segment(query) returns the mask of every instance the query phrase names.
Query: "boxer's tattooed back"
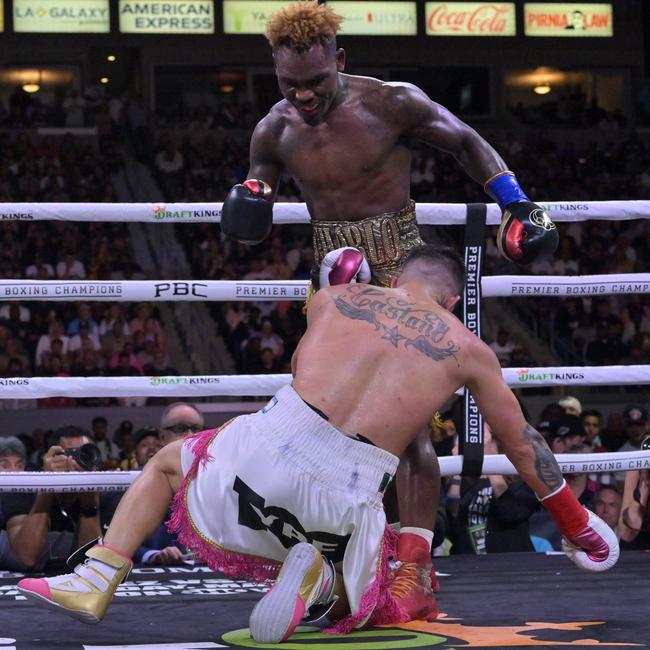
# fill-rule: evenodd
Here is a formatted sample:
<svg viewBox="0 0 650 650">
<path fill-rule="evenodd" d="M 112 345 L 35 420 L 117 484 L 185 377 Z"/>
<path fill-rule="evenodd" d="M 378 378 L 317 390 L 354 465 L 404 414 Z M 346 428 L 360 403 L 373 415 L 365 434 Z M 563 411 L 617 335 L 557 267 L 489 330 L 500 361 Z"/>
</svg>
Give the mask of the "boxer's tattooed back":
<svg viewBox="0 0 650 650">
<path fill-rule="evenodd" d="M 364 285 L 352 285 L 346 288 L 346 292 L 336 297 L 334 301 L 339 312 L 346 318 L 367 322 L 380 334 L 380 338 L 389 341 L 396 349 L 401 345 L 406 349 L 412 348 L 436 362 L 452 357 L 458 362 L 456 355 L 460 350 L 453 340 L 443 341 L 449 330 L 447 323 L 432 311 L 414 307 L 416 303 L 403 300 L 392 296 L 388 297 L 382 290 Z"/>
<path fill-rule="evenodd" d="M 537 476 L 549 489 L 554 490 L 560 487 L 563 481 L 563 477 L 554 455 L 548 446 L 541 434 L 529 424 L 526 424 L 523 433 L 524 438 L 531 443 L 535 454 L 535 468 Z"/>
</svg>

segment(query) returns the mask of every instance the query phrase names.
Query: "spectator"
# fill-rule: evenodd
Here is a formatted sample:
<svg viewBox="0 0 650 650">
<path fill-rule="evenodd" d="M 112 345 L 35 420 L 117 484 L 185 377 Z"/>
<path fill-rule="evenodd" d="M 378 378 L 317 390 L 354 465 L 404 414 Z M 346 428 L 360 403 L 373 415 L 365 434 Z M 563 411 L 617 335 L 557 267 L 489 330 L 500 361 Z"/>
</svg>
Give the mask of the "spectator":
<svg viewBox="0 0 650 650">
<path fill-rule="evenodd" d="M 137 469 L 142 469 L 145 465 L 163 445 L 159 435 L 158 429 L 154 427 L 144 427 L 136 432 L 134 436 L 135 456 L 138 465 Z"/>
<path fill-rule="evenodd" d="M 85 279 L 86 275 L 84 265 L 76 257 L 74 252 L 68 250 L 65 254 L 62 260 L 57 263 L 56 268 L 56 274 L 59 279 L 64 280 L 70 280 Z"/>
<path fill-rule="evenodd" d="M 270 349 L 274 357 L 278 358 L 282 356 L 284 351 L 284 343 L 280 336 L 275 332 L 273 330 L 272 323 L 269 318 L 264 318 L 261 323 L 260 340 L 260 346 L 262 350 L 266 349 Z"/>
<path fill-rule="evenodd" d="M 528 530 L 528 519 L 541 507 L 533 491 L 519 478 L 492 475 L 474 479 L 464 479 L 461 486 L 461 480 L 459 476 L 451 478 L 447 492 L 447 497 L 452 505 L 449 518 L 452 543 L 452 553 L 465 553 L 486 554 L 516 551 L 530 551 L 534 549 Z M 484 433 L 485 454 L 499 454 L 498 441 L 493 437 L 489 428 L 485 424 Z"/>
<path fill-rule="evenodd" d="M 558 403 L 564 410 L 565 414 L 575 416 L 579 416 L 582 412 L 582 406 L 580 402 L 576 397 L 570 396 L 566 396 L 560 399 Z"/>
<path fill-rule="evenodd" d="M 27 461 L 25 448 L 22 442 L 16 437 L 0 437 L 0 472 L 21 472 L 25 470 Z M 0 570 L 20 570 L 26 568 L 16 558 L 10 546 L 8 534 L 5 528 L 5 524 L 2 507 L 2 502 L 0 499 Z"/>
<path fill-rule="evenodd" d="M 596 493 L 599 487 L 598 482 L 590 479 L 586 473 L 578 473 L 576 474 L 565 474 L 565 479 L 570 488 L 580 503 L 590 510 L 593 510 L 592 504 Z M 581 454 L 587 454 L 591 453 L 591 449 L 589 445 L 583 443 L 579 443 L 568 447 L 568 453 Z"/>
<path fill-rule="evenodd" d="M 108 426 L 107 419 L 103 416 L 97 416 L 92 421 L 92 436 L 94 443 L 100 451 L 101 457 L 100 469 L 114 469 L 116 464 L 112 462 L 117 460 L 119 456 L 119 447 L 109 439 L 107 435 Z"/>
<path fill-rule="evenodd" d="M 98 336 L 98 324 L 92 317 L 92 311 L 90 305 L 87 303 L 81 303 L 78 307 L 78 314 L 76 318 L 71 321 L 68 325 L 66 333 L 69 337 L 71 337 L 79 333 L 82 323 L 87 325 L 91 335 Z"/>
<path fill-rule="evenodd" d="M 563 453 L 569 453 L 571 448 L 582 443 L 585 436 L 584 428 L 579 418 L 574 415 L 565 415 L 560 417 L 557 421 L 551 422 L 550 426 L 551 448 L 554 454 Z"/>
<path fill-rule="evenodd" d="M 646 550 L 650 549 L 650 509 L 649 505 L 650 485 L 650 470 L 636 470 L 627 472 L 625 476 L 621 515 L 618 528 L 622 549 L 641 549 Z"/>
<path fill-rule="evenodd" d="M 204 418 L 200 411 L 192 404 L 185 402 L 175 402 L 167 406 L 168 407 L 162 413 L 160 421 L 160 437 L 164 446 L 175 440 L 181 439 L 187 435 L 191 434 L 204 430 L 205 426 Z"/>
<path fill-rule="evenodd" d="M 119 462 L 119 470 L 128 471 L 137 470 L 140 466 L 136 455 L 135 440 L 132 430 L 123 430 L 119 438 L 119 443 L 121 447 L 118 458 Z"/>
<path fill-rule="evenodd" d="M 144 366 L 144 374 L 148 376 L 176 376 L 180 373 L 166 362 L 165 354 L 160 350 L 156 350 L 154 353 L 152 362 Z"/>
<path fill-rule="evenodd" d="M 627 441 L 620 447 L 618 451 L 633 451 L 639 449 L 643 440 L 648 434 L 648 413 L 647 409 L 639 405 L 631 405 L 626 407 L 623 413 L 624 425 L 624 433 Z"/>
<path fill-rule="evenodd" d="M 84 127 L 84 112 L 86 104 L 85 100 L 81 95 L 78 89 L 72 87 L 68 92 L 62 106 L 65 116 L 64 123 L 66 127 Z"/>
<path fill-rule="evenodd" d="M 35 366 L 44 366 L 44 355 L 48 353 L 57 353 L 53 348 L 53 342 L 58 341 L 61 346 L 60 354 L 67 354 L 69 343 L 69 337 L 65 335 L 64 327 L 62 322 L 58 320 L 52 320 L 49 326 L 47 335 L 43 335 L 39 338 L 35 355 Z"/>
<path fill-rule="evenodd" d="M 89 322 L 87 321 L 82 321 L 79 325 L 78 332 L 70 338 L 68 346 L 68 353 L 76 357 L 79 356 L 85 342 L 89 343 L 85 350 L 89 349 L 97 352 L 102 348 L 97 334 L 91 332 Z M 95 332 L 98 330 L 95 327 Z"/>
<path fill-rule="evenodd" d="M 602 443 L 600 436 L 602 425 L 602 415 L 599 410 L 592 409 L 583 411 L 579 414 L 585 431 L 585 441 L 595 450 L 600 450 Z"/>
<path fill-rule="evenodd" d="M 40 571 L 48 562 L 68 557 L 74 549 L 100 536 L 99 493 L 91 492 L 57 494 L 49 492 L 4 494 L 1 500 L 10 546 L 14 555 L 23 565 Z M 92 441 L 87 433 L 78 427 L 68 426 L 58 429 L 52 437 L 51 445 L 43 457 L 43 467 L 45 471 L 58 472 L 78 471 L 82 469 L 70 455 L 64 455 L 64 451 L 70 451 Z"/>
<path fill-rule="evenodd" d="M 117 361 L 116 365 L 112 366 L 110 372 L 111 376 L 139 376 L 142 374 L 134 364 L 135 359 L 132 360 L 132 356 L 127 350 L 119 353 L 116 360 Z"/>
<path fill-rule="evenodd" d="M 615 487 L 609 486 L 601 486 L 594 496 L 593 503 L 593 507 L 594 513 L 600 517 L 613 529 L 617 530 L 621 510 L 622 500 L 621 494 Z"/>
<path fill-rule="evenodd" d="M 510 365 L 511 357 L 514 347 L 514 343 L 510 341 L 509 334 L 506 330 L 500 329 L 497 334 L 497 339 L 488 345 L 495 353 L 502 367 L 506 367 Z"/>
<path fill-rule="evenodd" d="M 28 279 L 36 279 L 45 280 L 54 279 L 55 275 L 54 269 L 50 264 L 46 263 L 43 257 L 40 253 L 36 253 L 33 259 L 33 263 L 26 268 L 25 273 L 25 277 Z"/>
<path fill-rule="evenodd" d="M 8 325 L 11 327 L 11 323 L 15 322 L 28 323 L 31 319 L 31 314 L 29 309 L 18 302 L 11 302 L 5 304 L 0 307 L 0 321 L 8 321 Z"/>
</svg>

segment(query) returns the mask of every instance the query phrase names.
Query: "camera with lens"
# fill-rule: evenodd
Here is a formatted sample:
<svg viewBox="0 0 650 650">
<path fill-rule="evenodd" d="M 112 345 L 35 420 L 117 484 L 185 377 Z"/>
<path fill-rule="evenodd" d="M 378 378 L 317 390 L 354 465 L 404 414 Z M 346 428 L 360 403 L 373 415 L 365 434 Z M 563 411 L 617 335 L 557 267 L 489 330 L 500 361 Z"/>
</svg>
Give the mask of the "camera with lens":
<svg viewBox="0 0 650 650">
<path fill-rule="evenodd" d="M 59 453 L 73 458 L 73 459 L 83 470 L 90 471 L 97 468 L 101 461 L 101 453 L 98 447 L 92 443 L 88 443 L 77 447 L 64 450 Z"/>
</svg>

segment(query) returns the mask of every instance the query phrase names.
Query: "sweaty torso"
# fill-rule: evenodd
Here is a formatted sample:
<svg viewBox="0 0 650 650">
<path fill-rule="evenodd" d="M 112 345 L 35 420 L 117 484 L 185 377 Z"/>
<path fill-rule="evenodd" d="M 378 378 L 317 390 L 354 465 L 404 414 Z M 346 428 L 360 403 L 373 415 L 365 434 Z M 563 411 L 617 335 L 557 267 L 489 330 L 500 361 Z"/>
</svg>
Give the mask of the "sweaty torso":
<svg viewBox="0 0 650 650">
<path fill-rule="evenodd" d="M 375 79 L 345 75 L 347 87 L 343 102 L 330 111 L 318 125 L 308 125 L 287 101 L 280 102 L 269 115 L 276 121 L 278 138 L 277 154 L 284 167 L 300 188 L 313 220 L 356 220 L 386 212 L 398 211 L 405 206 L 409 197 L 411 156 L 403 140 L 403 127 L 399 124 L 391 103 L 391 88 Z"/>
<path fill-rule="evenodd" d="M 434 302 L 418 300 L 405 288 L 385 289 L 367 285 L 355 284 L 327 288 L 318 292 L 312 300 L 308 316 L 309 326 L 294 355 L 294 387 L 303 399 L 323 411 L 334 426 L 351 435 L 362 434 L 377 445 L 399 456 L 415 436 L 456 389 L 465 383 L 467 373 L 465 355 L 472 336 L 452 314 Z"/>
</svg>

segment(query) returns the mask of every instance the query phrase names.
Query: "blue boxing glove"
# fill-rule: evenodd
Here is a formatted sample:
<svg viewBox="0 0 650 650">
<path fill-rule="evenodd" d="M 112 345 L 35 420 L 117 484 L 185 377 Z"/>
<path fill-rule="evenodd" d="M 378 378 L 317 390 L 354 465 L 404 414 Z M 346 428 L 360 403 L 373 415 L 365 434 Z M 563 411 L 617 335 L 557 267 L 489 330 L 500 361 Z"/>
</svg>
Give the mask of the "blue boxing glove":
<svg viewBox="0 0 650 650">
<path fill-rule="evenodd" d="M 503 212 L 502 221 L 497 234 L 497 243 L 500 253 L 508 260 L 524 265 L 551 256 L 557 248 L 560 239 L 557 228 L 543 208 L 529 200 L 521 188 L 513 172 L 503 171 L 490 178 L 484 185 L 485 192 L 498 203 Z"/>
<path fill-rule="evenodd" d="M 272 188 L 262 180 L 249 179 L 232 187 L 223 204 L 221 218 L 221 229 L 226 237 L 248 244 L 258 244 L 268 237 L 271 231 L 273 218 Z"/>
</svg>

